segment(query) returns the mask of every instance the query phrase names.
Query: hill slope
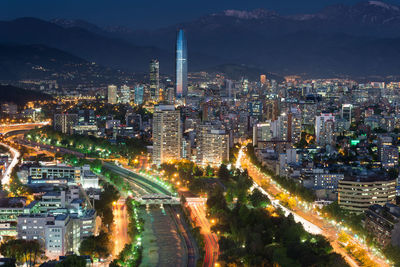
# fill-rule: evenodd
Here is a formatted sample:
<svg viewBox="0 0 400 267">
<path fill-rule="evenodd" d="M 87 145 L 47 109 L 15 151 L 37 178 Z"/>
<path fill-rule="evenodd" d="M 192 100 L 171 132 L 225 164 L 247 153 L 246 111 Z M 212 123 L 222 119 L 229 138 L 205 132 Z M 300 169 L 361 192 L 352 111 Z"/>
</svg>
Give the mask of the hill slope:
<svg viewBox="0 0 400 267">
<path fill-rule="evenodd" d="M 85 29 L 77 27 L 65 28 L 53 23 L 38 19 L 32 18 L 22 18 L 11 21 L 0 21 L 0 30 L 1 42 L 6 43 L 14 43 L 24 45 L 40 44 L 65 51 L 89 61 L 98 63 L 102 65 L 119 68 L 124 68 L 130 70 L 143 70 L 145 65 L 148 68 L 149 61 L 155 57 L 165 60 L 168 56 L 168 54 L 159 49 L 152 47 L 137 46 L 129 42 L 120 39 L 107 37 L 96 33 L 90 32 Z"/>
<path fill-rule="evenodd" d="M 14 103 L 18 105 L 23 105 L 28 102 L 30 101 L 41 100 L 48 100 L 52 99 L 52 97 L 46 94 L 29 90 L 27 90 L 12 86 L 8 85 L 0 85 L 0 103 L 10 102 Z"/>
</svg>

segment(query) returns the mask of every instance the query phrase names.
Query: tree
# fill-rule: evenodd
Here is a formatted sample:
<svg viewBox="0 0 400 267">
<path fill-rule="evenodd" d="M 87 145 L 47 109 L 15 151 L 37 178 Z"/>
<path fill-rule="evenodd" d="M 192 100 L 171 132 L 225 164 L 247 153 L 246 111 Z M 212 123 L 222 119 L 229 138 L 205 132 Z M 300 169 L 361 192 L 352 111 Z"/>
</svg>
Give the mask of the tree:
<svg viewBox="0 0 400 267">
<path fill-rule="evenodd" d="M 212 176 L 214 175 L 214 171 L 212 167 L 209 165 L 208 164 L 205 171 L 205 175 L 208 176 Z"/>
<path fill-rule="evenodd" d="M 259 189 L 255 188 L 249 198 L 250 201 L 253 206 L 257 208 L 262 207 L 264 207 L 270 203 L 270 202 L 267 196 L 264 195 Z"/>
<path fill-rule="evenodd" d="M 87 238 L 82 241 L 80 246 L 79 251 L 81 255 L 88 255 L 94 258 L 107 258 L 110 254 L 110 239 L 108 235 L 104 232 L 103 231 L 97 236 L 91 236 Z"/>
<path fill-rule="evenodd" d="M 12 239 L 5 242 L 0 245 L 0 252 L 3 256 L 16 259 L 17 262 L 23 264 L 25 263 L 29 266 L 35 266 L 37 261 L 44 256 L 44 251 L 38 241 L 34 240 Z"/>
<path fill-rule="evenodd" d="M 218 175 L 219 179 L 220 179 L 225 182 L 228 182 L 230 178 L 230 173 L 225 164 L 221 164 L 221 165 L 218 171 Z"/>
<path fill-rule="evenodd" d="M 56 264 L 56 267 L 68 267 L 72 266 L 77 267 L 86 267 L 86 260 L 83 258 L 76 255 L 69 255 L 62 261 Z"/>
</svg>

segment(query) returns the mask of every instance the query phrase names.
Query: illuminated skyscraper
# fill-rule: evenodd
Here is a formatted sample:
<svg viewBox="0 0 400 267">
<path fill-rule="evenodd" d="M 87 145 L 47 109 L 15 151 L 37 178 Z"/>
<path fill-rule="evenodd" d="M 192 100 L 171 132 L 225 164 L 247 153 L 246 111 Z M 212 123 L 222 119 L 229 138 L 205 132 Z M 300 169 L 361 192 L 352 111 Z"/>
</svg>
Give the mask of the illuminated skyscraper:
<svg viewBox="0 0 400 267">
<path fill-rule="evenodd" d="M 264 74 L 260 75 L 260 81 L 261 85 L 266 85 L 267 81 L 266 76 L 267 75 Z"/>
<path fill-rule="evenodd" d="M 152 100 L 157 101 L 158 101 L 159 95 L 159 87 L 160 89 L 159 80 L 159 61 L 155 59 L 152 59 L 150 63 L 150 95 Z"/>
<path fill-rule="evenodd" d="M 111 104 L 116 104 L 117 102 L 117 86 L 113 85 L 109 85 L 108 88 L 108 103 Z"/>
<path fill-rule="evenodd" d="M 180 29 L 177 36 L 176 49 L 176 93 L 176 98 L 177 100 L 185 98 L 187 94 L 187 42 L 184 30 Z"/>
<path fill-rule="evenodd" d="M 139 84 L 135 86 L 134 95 L 134 103 L 137 105 L 141 105 L 143 103 L 144 99 L 144 86 Z"/>
<path fill-rule="evenodd" d="M 126 85 L 123 85 L 120 87 L 119 94 L 118 102 L 122 104 L 129 104 L 130 102 L 130 97 L 131 99 L 130 92 L 130 87 Z"/>
</svg>

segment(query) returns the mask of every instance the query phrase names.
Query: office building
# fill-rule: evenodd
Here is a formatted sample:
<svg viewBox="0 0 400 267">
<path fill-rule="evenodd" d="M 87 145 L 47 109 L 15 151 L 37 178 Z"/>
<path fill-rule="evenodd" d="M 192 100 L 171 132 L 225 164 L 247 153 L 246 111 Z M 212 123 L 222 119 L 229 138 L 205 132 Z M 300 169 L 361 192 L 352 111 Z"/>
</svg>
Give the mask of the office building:
<svg viewBox="0 0 400 267">
<path fill-rule="evenodd" d="M 108 98 L 107 99 L 109 104 L 117 104 L 117 86 L 113 85 L 109 85 L 108 88 L 108 95 L 107 93 Z"/>
<path fill-rule="evenodd" d="M 134 91 L 134 101 L 135 105 L 139 105 L 143 104 L 144 100 L 144 86 L 142 85 L 136 85 Z"/>
<path fill-rule="evenodd" d="M 314 175 L 314 184 L 313 189 L 315 190 L 326 189 L 324 190 L 336 191 L 338 187 L 339 181 L 343 180 L 344 178 L 344 174 L 332 173 L 331 173 L 321 170 L 321 172 L 316 172 Z"/>
<path fill-rule="evenodd" d="M 78 110 L 78 124 L 81 125 L 86 125 L 84 124 L 92 125 L 96 124 L 96 119 L 95 115 L 94 110 L 89 109 L 86 109 L 82 110 Z"/>
<path fill-rule="evenodd" d="M 72 179 L 75 181 L 79 181 L 81 176 L 81 168 L 79 167 L 59 166 L 55 165 L 57 166 L 46 166 L 34 167 L 30 167 L 29 172 L 29 176 L 33 179 L 45 179 L 66 178 Z"/>
<path fill-rule="evenodd" d="M 253 127 L 253 146 L 258 147 L 256 146 L 260 143 L 264 143 L 270 141 L 271 141 L 272 138 L 271 121 L 267 121 L 263 123 L 255 124 Z"/>
<path fill-rule="evenodd" d="M 175 90 L 176 100 L 180 100 L 184 99 L 187 95 L 187 89 L 188 91 L 187 84 L 188 66 L 187 57 L 187 42 L 184 30 L 180 29 L 177 34 L 176 47 L 176 81 Z"/>
<path fill-rule="evenodd" d="M 155 59 L 152 59 L 150 63 L 150 71 L 149 75 L 150 81 L 150 96 L 153 101 L 159 101 L 159 91 L 160 87 L 159 74 L 159 61 Z"/>
<path fill-rule="evenodd" d="M 130 87 L 126 85 L 122 85 L 120 88 L 118 102 L 122 104 L 129 104 L 131 99 Z"/>
<path fill-rule="evenodd" d="M 157 105 L 154 112 L 153 117 L 153 164 L 160 164 L 172 160 L 179 160 L 181 157 L 181 139 L 182 139 L 180 111 L 175 109 L 174 105 Z"/>
<path fill-rule="evenodd" d="M 340 180 L 338 186 L 338 202 L 341 207 L 350 211 L 355 212 L 362 212 L 366 210 L 370 206 L 375 204 L 384 205 L 389 202 L 394 204 L 396 193 L 396 180 L 387 180 L 373 179 L 348 179 Z"/>
<path fill-rule="evenodd" d="M 349 122 L 350 124 L 352 120 L 352 113 L 353 105 L 351 104 L 344 104 L 342 105 L 341 114 L 341 118 Z"/>
<path fill-rule="evenodd" d="M 54 115 L 53 126 L 55 131 L 58 131 L 67 134 L 72 134 L 73 132 L 73 126 L 78 123 L 78 116 L 79 115 L 75 114 L 61 113 L 63 114 L 56 114 Z"/>
</svg>

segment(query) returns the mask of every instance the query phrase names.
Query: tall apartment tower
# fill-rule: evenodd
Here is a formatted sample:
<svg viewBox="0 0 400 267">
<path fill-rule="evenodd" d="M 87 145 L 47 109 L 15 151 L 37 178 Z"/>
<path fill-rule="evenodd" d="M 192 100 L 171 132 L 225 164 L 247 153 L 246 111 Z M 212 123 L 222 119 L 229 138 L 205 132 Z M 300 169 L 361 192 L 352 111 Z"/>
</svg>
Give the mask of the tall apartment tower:
<svg viewBox="0 0 400 267">
<path fill-rule="evenodd" d="M 181 157 L 181 141 L 182 137 L 180 111 L 175 109 L 174 105 L 156 105 L 155 108 L 153 118 L 153 164 L 159 164 L 173 160 L 179 160 Z"/>
<path fill-rule="evenodd" d="M 320 145 L 324 146 L 328 144 L 333 145 L 334 141 L 334 128 L 335 118 L 333 114 L 329 113 L 324 113 L 319 116 L 316 116 L 315 121 L 315 127 L 316 143 Z"/>
<path fill-rule="evenodd" d="M 187 95 L 187 77 L 188 73 L 187 66 L 187 42 L 184 30 L 180 29 L 178 32 L 177 36 L 176 49 L 176 86 L 175 91 L 177 100 L 184 99 Z"/>
<path fill-rule="evenodd" d="M 224 162 L 227 162 L 229 159 L 229 135 L 223 130 L 213 129 L 211 125 L 206 124 L 198 126 L 197 132 L 198 130 L 197 143 L 198 150 L 197 153 L 197 164 L 205 166 L 209 165 L 214 166 L 218 166 Z"/>
<path fill-rule="evenodd" d="M 60 114 L 54 114 L 53 126 L 55 131 L 57 131 L 68 134 L 72 134 L 73 132 L 73 126 L 78 123 L 78 114 L 73 114 L 64 113 Z"/>
<path fill-rule="evenodd" d="M 159 95 L 160 84 L 159 79 L 159 61 L 155 59 L 152 59 L 150 63 L 150 71 L 149 75 L 150 79 L 150 96 L 153 101 L 158 101 Z"/>
<path fill-rule="evenodd" d="M 107 99 L 109 104 L 117 104 L 117 86 L 113 85 L 109 85 L 108 88 L 107 94 L 108 98 Z"/>
</svg>

